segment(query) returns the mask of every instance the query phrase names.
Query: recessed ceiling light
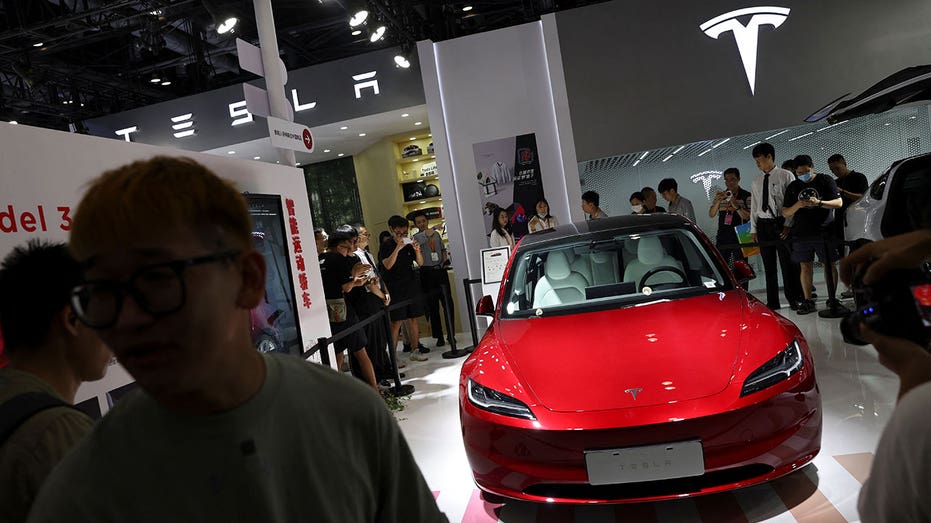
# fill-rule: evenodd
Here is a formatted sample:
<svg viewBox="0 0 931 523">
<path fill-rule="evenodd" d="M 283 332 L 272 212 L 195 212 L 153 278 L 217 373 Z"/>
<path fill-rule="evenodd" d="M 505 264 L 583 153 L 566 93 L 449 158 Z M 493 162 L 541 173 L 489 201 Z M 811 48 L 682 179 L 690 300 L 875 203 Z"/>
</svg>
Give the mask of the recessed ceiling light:
<svg viewBox="0 0 931 523">
<path fill-rule="evenodd" d="M 419 162 L 419 159 L 414 159 L 411 161 L 415 162 Z"/>
<path fill-rule="evenodd" d="M 374 43 L 382 39 L 385 34 L 387 29 L 384 25 L 380 25 L 373 31 L 370 37 L 370 42 Z"/>
<path fill-rule="evenodd" d="M 18 122 L 14 120 L 13 120 L 9 122 L 9 124 L 14 125 L 18 125 Z"/>
<path fill-rule="evenodd" d="M 431 133 L 427 135 L 430 137 L 432 137 L 432 133 Z"/>
<path fill-rule="evenodd" d="M 352 37 L 353 36 L 357 36 L 361 34 L 362 32 L 361 30 L 357 29 L 351 32 Z"/>
<path fill-rule="evenodd" d="M 226 154 L 231 155 L 235 154 L 237 153 L 233 150 L 231 150 L 226 152 L 228 153 Z"/>
<path fill-rule="evenodd" d="M 348 128 L 348 126 L 342 126 L 341 125 L 340 130 L 347 130 Z"/>
<path fill-rule="evenodd" d="M 231 17 L 226 19 L 223 23 L 216 27 L 216 32 L 219 34 L 225 34 L 233 30 L 236 25 L 237 25 L 238 21 L 238 17 Z"/>
<path fill-rule="evenodd" d="M 169 80 L 166 80 L 160 83 L 161 86 L 168 86 L 172 84 L 173 83 Z"/>
<path fill-rule="evenodd" d="M 332 151 L 329 149 L 324 149 L 323 153 L 324 151 L 324 153 L 328 153 Z"/>
<path fill-rule="evenodd" d="M 437 156 L 433 155 L 432 154 L 431 159 L 435 159 L 436 157 Z"/>
<path fill-rule="evenodd" d="M 298 162 L 294 165 L 296 166 L 300 166 L 302 165 L 301 162 Z"/>
<path fill-rule="evenodd" d="M 357 136 L 361 137 L 365 137 L 366 135 L 366 133 L 359 133 L 359 135 Z"/>
<path fill-rule="evenodd" d="M 394 61 L 397 66 L 401 68 L 409 68 L 411 64 L 409 60 L 405 56 L 401 55 L 397 55 L 394 57 Z"/>
<path fill-rule="evenodd" d="M 422 125 L 422 122 L 418 122 L 420 121 L 414 123 L 416 124 L 413 125 L 417 126 Z"/>
<path fill-rule="evenodd" d="M 260 160 L 261 158 L 260 156 L 256 156 L 252 159 L 256 160 Z"/>
<path fill-rule="evenodd" d="M 368 17 L 368 10 L 358 10 L 350 19 L 348 24 L 352 27 L 356 27 L 364 23 Z"/>
<path fill-rule="evenodd" d="M 158 77 L 156 76 L 150 79 L 151 84 L 152 83 L 160 83 L 161 81 L 162 80 Z"/>
<path fill-rule="evenodd" d="M 412 141 L 416 140 L 416 137 L 412 137 L 411 136 L 410 141 Z"/>
<path fill-rule="evenodd" d="M 343 157 L 344 155 L 344 153 L 340 153 L 339 152 L 338 157 Z"/>
<path fill-rule="evenodd" d="M 410 116 L 409 113 L 404 113 L 400 116 L 403 118 L 409 117 Z"/>
<path fill-rule="evenodd" d="M 469 5 L 465 6 L 462 8 L 463 12 L 468 12 L 472 10 L 473 8 L 473 6 Z"/>
<path fill-rule="evenodd" d="M 425 204 L 426 202 L 426 200 L 422 200 L 424 201 L 419 201 L 419 204 Z"/>
<path fill-rule="evenodd" d="M 280 164 L 280 161 L 278 160 L 276 160 L 276 164 Z"/>
<path fill-rule="evenodd" d="M 44 42 L 38 42 L 33 44 L 33 47 L 40 48 L 38 47 L 42 47 L 45 45 Z"/>
</svg>

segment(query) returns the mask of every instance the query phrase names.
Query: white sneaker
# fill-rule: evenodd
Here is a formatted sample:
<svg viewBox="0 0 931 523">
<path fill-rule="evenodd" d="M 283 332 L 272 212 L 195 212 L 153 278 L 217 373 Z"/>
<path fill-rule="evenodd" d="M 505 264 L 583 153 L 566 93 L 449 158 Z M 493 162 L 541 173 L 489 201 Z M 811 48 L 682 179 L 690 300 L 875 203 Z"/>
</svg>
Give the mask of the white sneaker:
<svg viewBox="0 0 931 523">
<path fill-rule="evenodd" d="M 425 355 L 418 351 L 412 351 L 410 354 L 409 359 L 412 361 L 427 361 L 429 357 Z"/>
</svg>

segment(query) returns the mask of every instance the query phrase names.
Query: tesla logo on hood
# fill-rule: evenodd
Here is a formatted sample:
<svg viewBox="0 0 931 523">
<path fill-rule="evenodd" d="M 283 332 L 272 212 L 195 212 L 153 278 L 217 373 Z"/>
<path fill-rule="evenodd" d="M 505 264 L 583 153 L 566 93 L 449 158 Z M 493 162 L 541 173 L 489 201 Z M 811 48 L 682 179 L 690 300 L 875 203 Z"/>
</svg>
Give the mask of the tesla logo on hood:
<svg viewBox="0 0 931 523">
<path fill-rule="evenodd" d="M 771 25 L 774 29 L 780 27 L 787 18 L 790 12 L 790 8 L 767 6 L 762 7 L 750 7 L 729 12 L 716 17 L 700 25 L 700 29 L 709 37 L 717 39 L 726 32 L 733 32 L 738 49 L 751 90 L 751 95 L 755 94 L 755 81 L 757 61 L 757 54 L 760 26 Z M 746 16 L 750 17 L 745 26 L 739 19 Z"/>
<path fill-rule="evenodd" d="M 625 390 L 624 392 L 627 393 L 631 394 L 634 400 L 638 399 L 637 398 L 637 394 L 643 390 L 644 389 L 637 387 L 639 388 L 630 388 Z"/>
</svg>

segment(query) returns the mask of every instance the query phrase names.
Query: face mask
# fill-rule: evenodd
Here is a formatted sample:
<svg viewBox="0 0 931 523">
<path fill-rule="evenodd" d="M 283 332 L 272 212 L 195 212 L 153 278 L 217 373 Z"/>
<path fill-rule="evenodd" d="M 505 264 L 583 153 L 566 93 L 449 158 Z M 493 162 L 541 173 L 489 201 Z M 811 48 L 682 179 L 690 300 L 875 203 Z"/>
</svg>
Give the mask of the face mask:
<svg viewBox="0 0 931 523">
<path fill-rule="evenodd" d="M 546 219 L 546 214 L 544 214 L 538 213 L 537 216 L 541 219 Z"/>
<path fill-rule="evenodd" d="M 798 175 L 798 179 L 804 182 L 809 182 L 812 178 L 813 174 L 810 170 L 807 174 Z"/>
<path fill-rule="evenodd" d="M 643 206 L 641 205 L 632 205 L 631 208 L 634 213 L 641 213 L 643 209 Z"/>
</svg>

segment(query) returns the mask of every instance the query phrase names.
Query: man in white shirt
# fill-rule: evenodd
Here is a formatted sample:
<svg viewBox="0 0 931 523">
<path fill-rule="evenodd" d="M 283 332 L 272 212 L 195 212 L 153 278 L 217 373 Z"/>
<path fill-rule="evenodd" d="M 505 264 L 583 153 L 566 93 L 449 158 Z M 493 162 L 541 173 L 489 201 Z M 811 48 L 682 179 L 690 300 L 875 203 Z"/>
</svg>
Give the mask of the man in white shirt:
<svg viewBox="0 0 931 523">
<path fill-rule="evenodd" d="M 795 180 L 794 174 L 775 165 L 775 148 L 770 143 L 762 143 L 755 146 L 752 151 L 753 157 L 761 173 L 753 180 L 751 188 L 751 232 L 753 241 L 763 243 L 784 241 L 788 238 L 792 220 L 781 217 L 786 188 Z M 785 243 L 777 245 L 764 245 L 760 247 L 766 281 L 766 305 L 775 311 L 781 307 L 779 297 L 779 284 L 777 271 L 777 257 L 781 268 L 785 296 L 793 310 L 797 309 L 803 297 L 798 266 L 792 262 L 789 247 Z"/>
</svg>

